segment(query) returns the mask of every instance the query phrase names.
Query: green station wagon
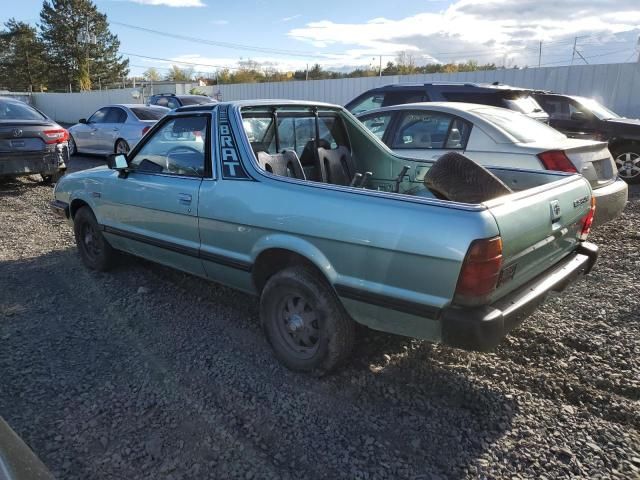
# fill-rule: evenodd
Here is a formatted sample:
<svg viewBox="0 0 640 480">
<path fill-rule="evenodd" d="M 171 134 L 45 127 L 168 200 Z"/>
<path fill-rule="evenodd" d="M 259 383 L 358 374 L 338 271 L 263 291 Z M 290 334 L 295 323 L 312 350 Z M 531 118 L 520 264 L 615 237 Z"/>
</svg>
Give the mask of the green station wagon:
<svg viewBox="0 0 640 480">
<path fill-rule="evenodd" d="M 586 241 L 595 209 L 589 184 L 580 174 L 496 168 L 486 170 L 509 190 L 507 194 L 476 202 L 448 198 L 428 187 L 428 178 L 438 162 L 404 158 L 390 150 L 343 108 L 327 104 L 272 100 L 183 107 L 161 119 L 129 154 L 111 156 L 108 165 L 64 176 L 56 185 L 52 207 L 73 226 L 80 256 L 89 269 L 108 270 L 120 250 L 259 296 L 261 322 L 277 357 L 292 370 L 325 373 L 346 360 L 354 344 L 356 322 L 379 330 L 469 349 L 490 350 L 541 303 L 548 292 L 561 289 L 594 266 L 598 248 Z"/>
</svg>

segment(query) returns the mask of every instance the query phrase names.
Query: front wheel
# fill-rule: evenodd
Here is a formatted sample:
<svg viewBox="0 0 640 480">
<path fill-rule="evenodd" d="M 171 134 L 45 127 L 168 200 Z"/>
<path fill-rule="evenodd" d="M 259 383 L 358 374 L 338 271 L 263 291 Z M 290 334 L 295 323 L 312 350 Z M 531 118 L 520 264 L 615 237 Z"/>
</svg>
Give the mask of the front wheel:
<svg viewBox="0 0 640 480">
<path fill-rule="evenodd" d="M 286 366 L 294 371 L 311 372 L 321 375 L 331 371 L 348 357 L 353 347 L 355 334 L 355 323 L 346 312 L 333 290 L 326 280 L 309 268 L 300 266 L 285 269 L 275 274 L 269 279 L 262 292 L 260 304 L 261 321 L 266 335 L 278 359 Z"/>
<path fill-rule="evenodd" d="M 101 271 L 106 271 L 113 267 L 115 263 L 116 252 L 114 250 L 104 237 L 101 231 L 93 213 L 90 208 L 85 206 L 80 208 L 75 214 L 74 223 L 74 234 L 77 247 L 81 258 L 86 267 L 91 269 Z"/>
<path fill-rule="evenodd" d="M 629 145 L 624 145 L 616 150 L 613 155 L 618 169 L 619 176 L 629 183 L 632 184 L 640 183 L 640 147 Z"/>
</svg>

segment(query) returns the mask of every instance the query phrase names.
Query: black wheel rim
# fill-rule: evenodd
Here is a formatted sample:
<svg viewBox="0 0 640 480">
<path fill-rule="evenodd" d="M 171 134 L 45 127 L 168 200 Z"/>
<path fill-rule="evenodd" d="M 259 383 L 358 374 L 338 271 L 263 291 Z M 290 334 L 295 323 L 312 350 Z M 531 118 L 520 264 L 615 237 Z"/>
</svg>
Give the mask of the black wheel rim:
<svg viewBox="0 0 640 480">
<path fill-rule="evenodd" d="M 617 156 L 615 160 L 616 164 L 618 168 L 619 176 L 625 179 L 629 179 L 637 177 L 640 175 L 640 154 L 633 152 L 626 152 Z"/>
<path fill-rule="evenodd" d="M 99 233 L 93 225 L 87 222 L 82 225 L 81 232 L 81 244 L 84 251 L 91 261 L 95 261 L 102 253 L 102 242 Z"/>
<path fill-rule="evenodd" d="M 320 337 L 320 321 L 317 309 L 305 298 L 297 293 L 287 295 L 282 299 L 276 312 L 277 330 L 282 342 L 292 355 L 299 359 L 303 360 L 308 359 L 314 356 L 318 350 Z"/>
</svg>

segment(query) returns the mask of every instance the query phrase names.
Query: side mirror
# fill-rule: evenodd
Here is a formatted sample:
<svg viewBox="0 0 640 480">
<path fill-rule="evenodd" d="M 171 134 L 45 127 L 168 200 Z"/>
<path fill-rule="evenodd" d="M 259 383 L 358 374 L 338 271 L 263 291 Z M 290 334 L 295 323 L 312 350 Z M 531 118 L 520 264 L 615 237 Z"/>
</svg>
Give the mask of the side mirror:
<svg viewBox="0 0 640 480">
<path fill-rule="evenodd" d="M 578 122 L 584 122 L 588 120 L 588 117 L 584 112 L 578 111 L 571 113 L 571 120 Z"/>
<path fill-rule="evenodd" d="M 86 124 L 88 123 L 86 118 L 81 118 L 79 121 L 80 124 Z"/>
<path fill-rule="evenodd" d="M 107 157 L 107 164 L 110 169 L 119 171 L 121 172 L 128 168 L 128 164 L 126 156 L 123 154 L 112 154 Z"/>
</svg>

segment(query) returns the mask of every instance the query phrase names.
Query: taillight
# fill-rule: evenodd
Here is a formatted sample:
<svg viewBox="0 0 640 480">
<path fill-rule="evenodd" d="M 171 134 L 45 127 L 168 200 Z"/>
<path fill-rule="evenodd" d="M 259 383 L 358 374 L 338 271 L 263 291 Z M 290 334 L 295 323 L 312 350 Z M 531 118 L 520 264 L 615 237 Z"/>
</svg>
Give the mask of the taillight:
<svg viewBox="0 0 640 480">
<path fill-rule="evenodd" d="M 582 241 L 586 241 L 591 229 L 593 222 L 595 213 L 596 205 L 596 200 L 593 195 L 591 198 L 591 206 L 589 211 L 582 220 L 582 227 L 581 232 L 577 238 Z"/>
<path fill-rule="evenodd" d="M 69 134 L 67 130 L 63 129 L 57 129 L 53 130 L 44 130 L 43 134 L 45 138 L 45 143 L 49 144 L 53 144 L 66 142 L 69 138 Z"/>
<path fill-rule="evenodd" d="M 142 136 L 143 136 L 152 128 L 149 126 L 145 126 L 142 130 Z"/>
<path fill-rule="evenodd" d="M 502 238 L 498 236 L 490 239 L 482 239 L 473 241 L 465 257 L 456 287 L 455 301 L 467 304 L 480 303 L 485 299 L 496 289 L 502 265 Z"/>
<path fill-rule="evenodd" d="M 542 162 L 544 166 L 547 170 L 563 171 L 565 172 L 578 173 L 575 167 L 567 156 L 565 152 L 561 150 L 551 150 L 538 154 L 538 157 Z"/>
</svg>

